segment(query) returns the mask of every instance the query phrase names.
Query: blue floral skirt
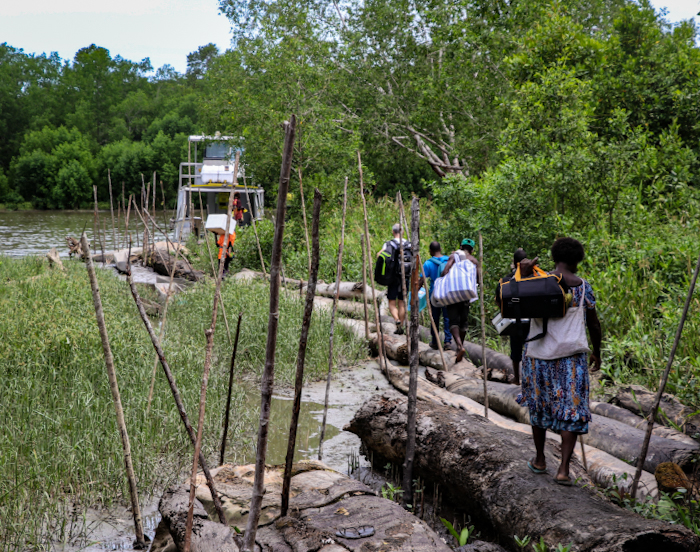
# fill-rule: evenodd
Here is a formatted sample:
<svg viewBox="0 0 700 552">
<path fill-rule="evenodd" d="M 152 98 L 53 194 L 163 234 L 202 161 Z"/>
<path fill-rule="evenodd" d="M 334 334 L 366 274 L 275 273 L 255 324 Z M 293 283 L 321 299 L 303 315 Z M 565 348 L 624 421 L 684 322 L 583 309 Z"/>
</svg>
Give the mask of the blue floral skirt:
<svg viewBox="0 0 700 552">
<path fill-rule="evenodd" d="M 591 420 L 589 397 L 588 354 L 582 353 L 554 360 L 541 360 L 528 357 L 526 344 L 523 354 L 521 374 L 522 391 L 517 400 L 519 404 L 527 403 L 530 414 L 531 425 L 556 432 L 567 431 L 584 434 L 588 432 L 588 424 Z"/>
</svg>

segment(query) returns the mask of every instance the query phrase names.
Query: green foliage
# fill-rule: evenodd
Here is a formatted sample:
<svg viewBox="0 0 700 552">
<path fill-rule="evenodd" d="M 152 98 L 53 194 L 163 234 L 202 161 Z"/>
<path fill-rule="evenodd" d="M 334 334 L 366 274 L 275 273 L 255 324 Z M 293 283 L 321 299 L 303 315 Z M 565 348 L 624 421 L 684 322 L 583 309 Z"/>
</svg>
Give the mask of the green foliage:
<svg viewBox="0 0 700 552">
<path fill-rule="evenodd" d="M 383 498 L 391 501 L 397 501 L 399 497 L 404 493 L 403 489 L 399 486 L 395 486 L 390 482 L 386 482 L 384 486 L 382 486 L 381 490 L 381 494 Z"/>
<path fill-rule="evenodd" d="M 532 538 L 528 535 L 525 535 L 527 536 L 521 538 L 516 535 L 513 536 L 516 545 L 519 549 L 524 550 L 530 542 Z"/>
<path fill-rule="evenodd" d="M 475 530 L 474 525 L 462 528 L 461 532 L 458 533 L 453 524 L 444 518 L 440 518 L 443 525 L 447 528 L 450 533 L 456 540 L 458 546 L 463 546 L 467 544 L 470 538 L 473 534 Z"/>
</svg>

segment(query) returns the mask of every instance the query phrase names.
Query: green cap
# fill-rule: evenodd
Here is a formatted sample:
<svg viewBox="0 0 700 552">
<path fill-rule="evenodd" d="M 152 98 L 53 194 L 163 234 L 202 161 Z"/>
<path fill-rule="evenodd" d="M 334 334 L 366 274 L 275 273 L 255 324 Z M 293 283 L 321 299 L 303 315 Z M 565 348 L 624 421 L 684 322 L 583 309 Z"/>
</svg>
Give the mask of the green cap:
<svg viewBox="0 0 700 552">
<path fill-rule="evenodd" d="M 474 240 L 467 238 L 466 238 L 462 240 L 461 245 L 466 245 L 471 247 L 474 248 L 475 244 Z"/>
</svg>

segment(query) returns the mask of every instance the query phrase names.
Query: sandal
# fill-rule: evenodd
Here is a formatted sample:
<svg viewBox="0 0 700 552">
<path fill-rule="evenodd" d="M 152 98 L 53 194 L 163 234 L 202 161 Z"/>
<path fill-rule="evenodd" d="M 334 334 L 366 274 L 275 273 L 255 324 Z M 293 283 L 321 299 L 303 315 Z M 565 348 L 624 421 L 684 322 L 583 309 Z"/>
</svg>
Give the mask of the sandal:
<svg viewBox="0 0 700 552">
<path fill-rule="evenodd" d="M 527 462 L 527 465 L 530 470 L 534 473 L 539 475 L 541 474 L 545 474 L 547 471 L 546 467 L 543 469 L 535 467 L 534 462 L 534 457 L 533 459 Z"/>
<path fill-rule="evenodd" d="M 355 539 L 359 539 L 369 537 L 374 535 L 375 531 L 374 527 L 370 526 L 361 526 L 357 527 L 351 527 L 338 529 L 336 532 L 336 536 L 342 538 L 354 540 Z"/>
<path fill-rule="evenodd" d="M 559 485 L 566 486 L 568 487 L 573 486 L 573 482 L 571 478 L 563 479 L 559 479 L 555 477 L 554 482 Z"/>
</svg>

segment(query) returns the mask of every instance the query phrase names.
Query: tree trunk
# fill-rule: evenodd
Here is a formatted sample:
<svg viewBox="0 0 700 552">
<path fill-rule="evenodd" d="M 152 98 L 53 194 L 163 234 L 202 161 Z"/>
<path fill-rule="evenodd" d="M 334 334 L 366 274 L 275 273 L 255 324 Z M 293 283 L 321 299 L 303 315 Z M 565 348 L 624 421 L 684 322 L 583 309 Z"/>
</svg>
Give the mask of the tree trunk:
<svg viewBox="0 0 700 552">
<path fill-rule="evenodd" d="M 181 278 L 196 282 L 204 278 L 204 272 L 197 270 L 193 270 L 185 261 L 176 260 L 169 254 L 158 248 L 153 248 L 148 257 L 148 265 L 152 267 L 155 272 L 161 275 L 169 277 L 174 269 L 174 277 Z"/>
<path fill-rule="evenodd" d="M 498 427 L 482 417 L 442 406 L 419 404 L 419 423 L 417 429 L 415 475 L 440 484 L 446 498 L 469 510 L 475 523 L 488 524 L 504 541 L 514 545 L 513 535 L 530 535 L 535 540 L 542 538 L 550 548 L 560 543 L 572 545 L 571 551 L 620 552 L 697 551 L 700 540 L 684 527 L 645 518 L 611 504 L 589 487 L 565 487 L 555 484 L 550 476 L 537 476 L 526 468 L 527 452 L 534 447 L 529 436 Z M 405 399 L 374 396 L 363 405 L 345 429 L 358 435 L 375 455 L 394 463 L 400 463 L 405 452 L 407 408 Z M 572 463 L 572 476 L 588 480 L 582 468 L 575 459 Z M 550 452 L 547 459 L 550 466 L 556 465 L 559 460 Z"/>
</svg>

